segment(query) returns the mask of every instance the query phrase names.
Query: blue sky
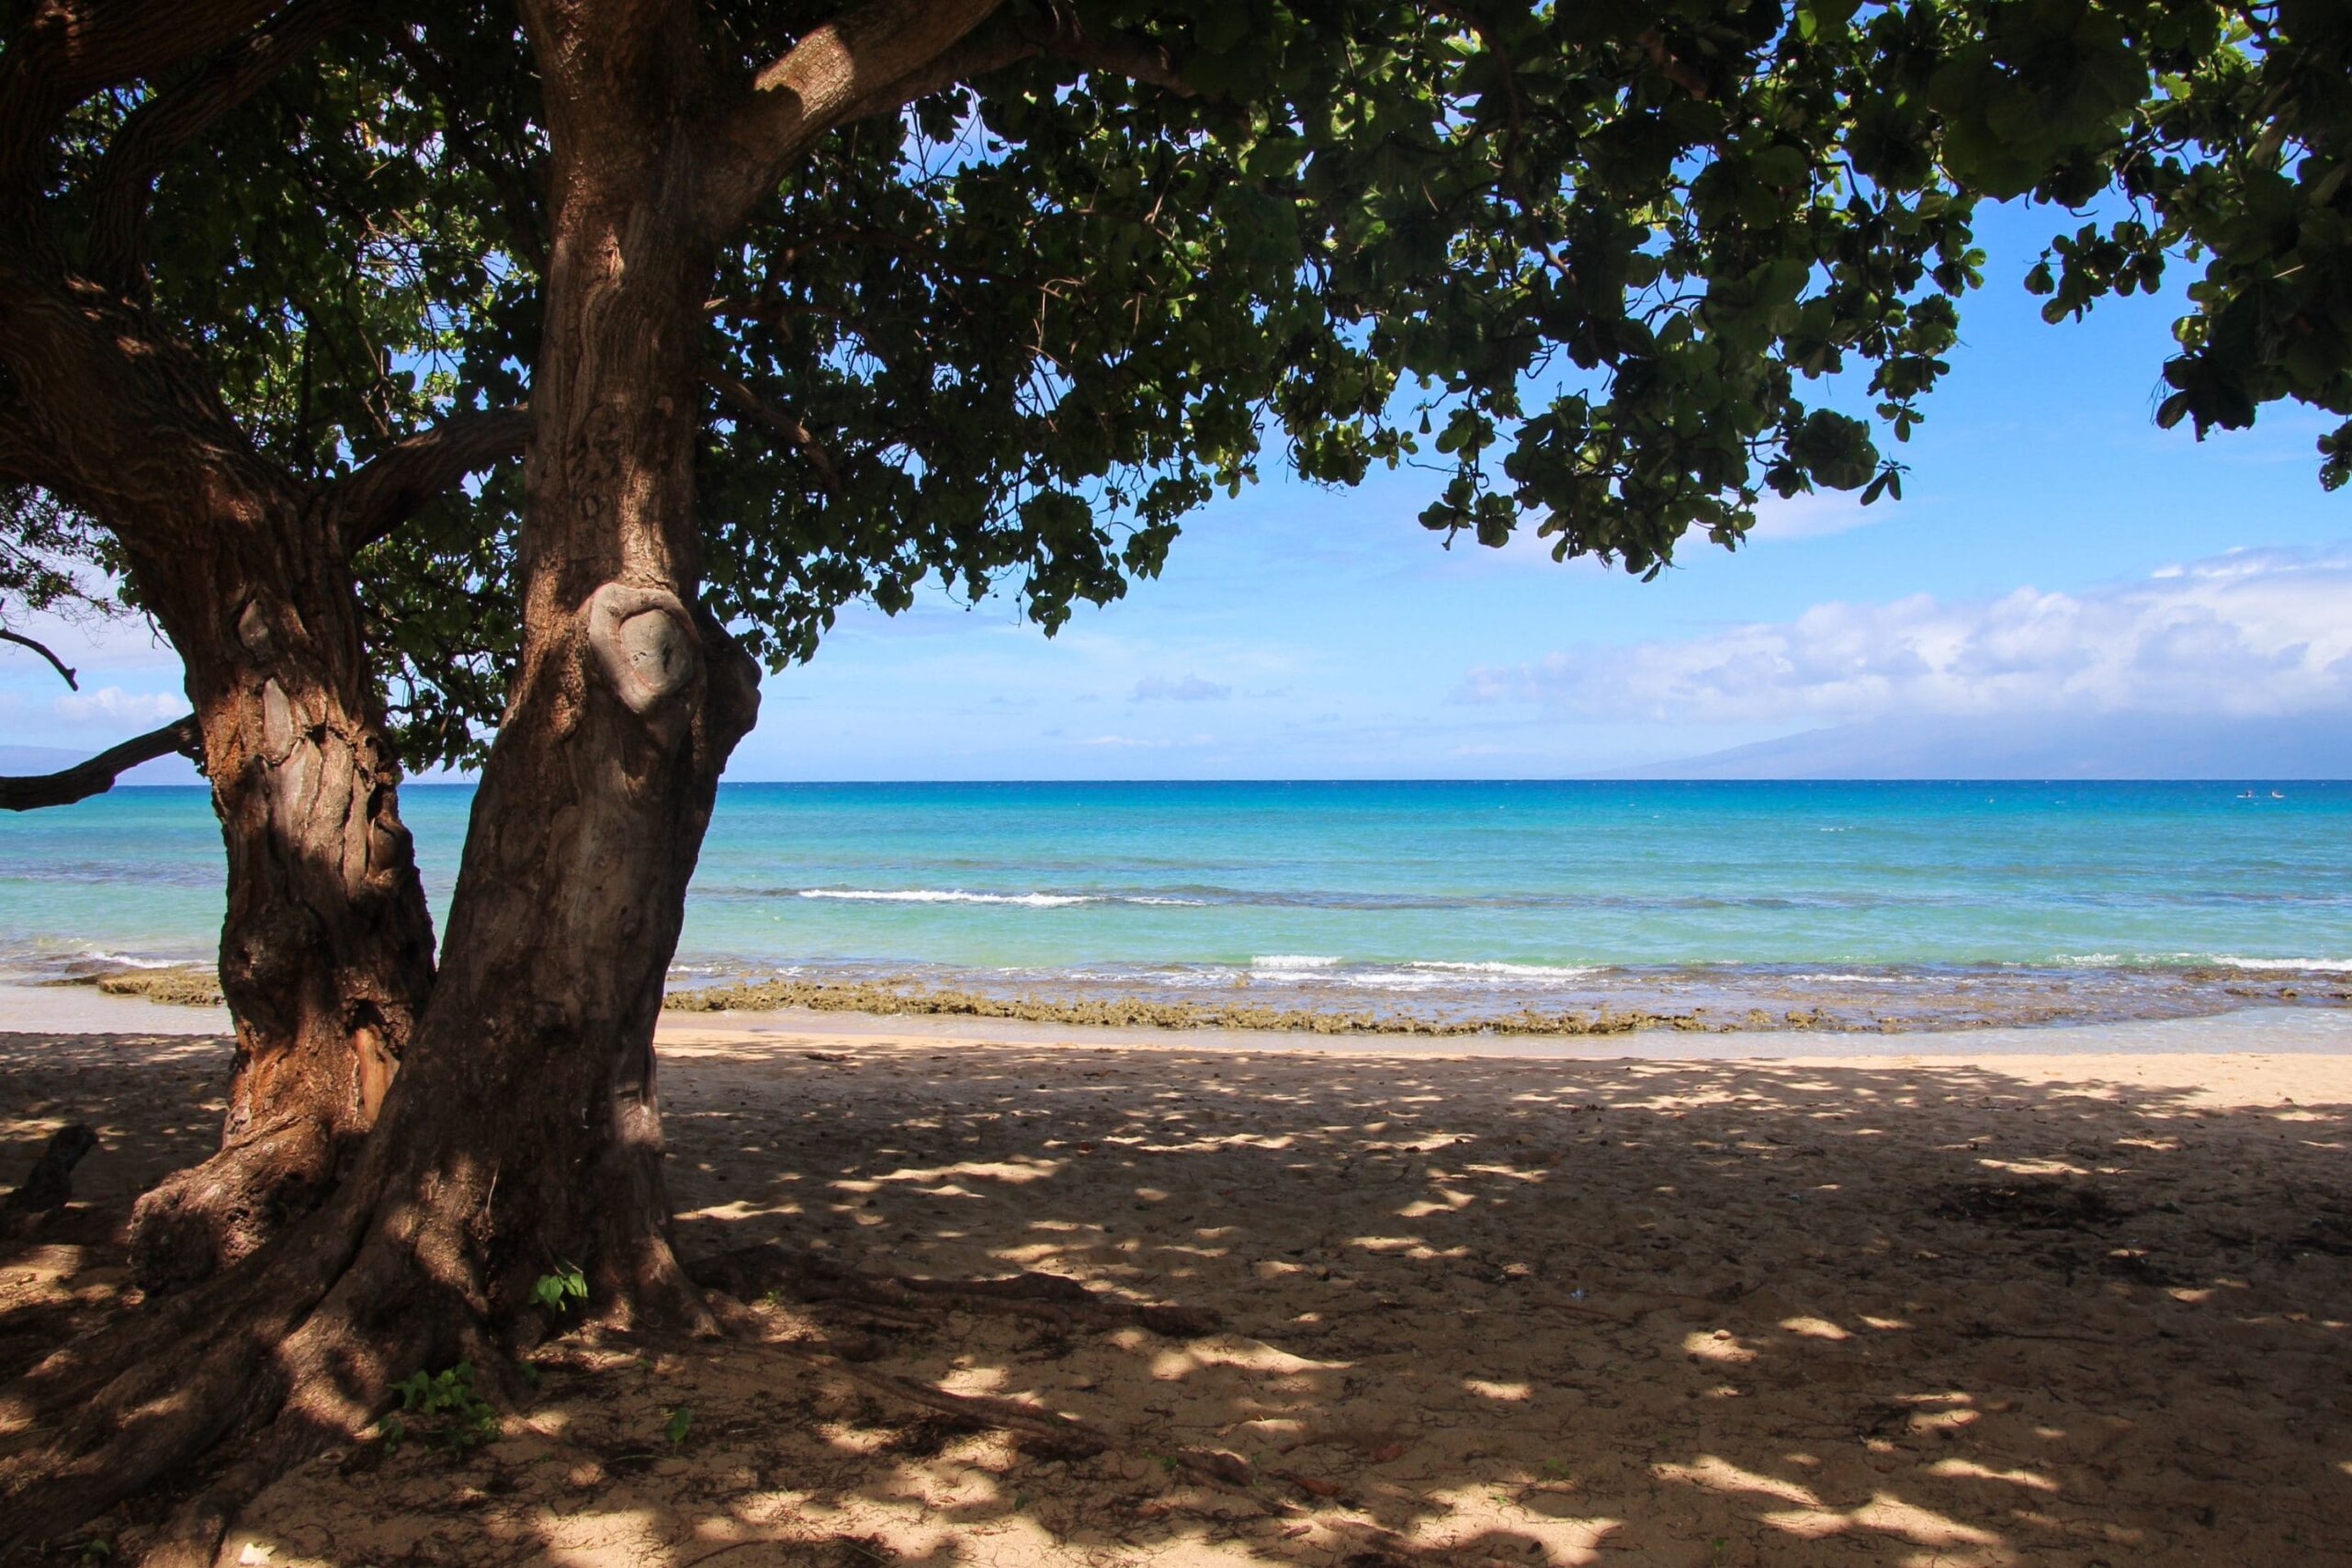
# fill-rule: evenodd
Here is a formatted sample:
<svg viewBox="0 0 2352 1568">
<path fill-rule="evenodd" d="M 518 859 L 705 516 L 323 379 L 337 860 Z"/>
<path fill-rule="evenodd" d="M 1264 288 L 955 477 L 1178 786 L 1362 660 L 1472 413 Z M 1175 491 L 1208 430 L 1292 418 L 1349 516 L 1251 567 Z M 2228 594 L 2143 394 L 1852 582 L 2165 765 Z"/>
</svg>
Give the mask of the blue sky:
<svg viewBox="0 0 2352 1568">
<path fill-rule="evenodd" d="M 2077 724 L 2089 740 L 2109 717 L 2156 716 L 2188 730 L 2219 718 L 2352 718 L 2352 491 L 2321 492 L 2312 442 L 2334 421 L 2296 405 L 2267 408 L 2256 429 L 2208 439 L 2155 429 L 2151 415 L 2185 271 L 2165 298 L 2109 300 L 2085 322 L 2045 326 L 2018 279 L 2066 214 L 2007 209 L 1984 221 L 1988 286 L 1963 304 L 1963 342 L 1908 449 L 1905 501 L 1861 509 L 1841 495 L 1770 505 L 1756 536 L 1736 554 L 1693 543 L 1662 579 L 1646 584 L 1589 563 L 1555 565 L 1534 544 L 1444 548 L 1413 521 L 1434 479 L 1410 469 L 1338 492 L 1273 479 L 1191 521 L 1163 576 L 1046 638 L 1004 602 L 967 609 L 935 598 L 898 617 L 850 612 L 810 664 L 768 679 L 761 727 L 737 751 L 731 779 L 1560 776 L 1602 772 L 1833 726 L 2011 715 Z M 30 626 L 84 668 L 84 694 L 70 695 L 30 657 L 0 658 L 0 743 L 94 750 L 184 710 L 176 662 L 138 629 Z"/>
</svg>

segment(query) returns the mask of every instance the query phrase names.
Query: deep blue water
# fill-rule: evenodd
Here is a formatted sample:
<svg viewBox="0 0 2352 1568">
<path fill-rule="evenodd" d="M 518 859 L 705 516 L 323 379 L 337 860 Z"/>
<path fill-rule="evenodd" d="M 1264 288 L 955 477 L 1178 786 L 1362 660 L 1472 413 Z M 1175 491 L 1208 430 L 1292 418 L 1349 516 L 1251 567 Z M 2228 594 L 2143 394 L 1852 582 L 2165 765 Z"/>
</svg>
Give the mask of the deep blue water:
<svg viewBox="0 0 2352 1568">
<path fill-rule="evenodd" d="M 1595 1006 L 1826 1007 L 1838 1017 L 1973 1021 L 2170 1014 L 2267 1000 L 2329 1001 L 2352 984 L 2352 786 L 2344 784 L 2002 783 L 1336 783 L 726 785 L 689 901 L 679 983 L 721 974 L 919 977 L 999 990 L 1125 991 L 1451 1012 Z M 153 961 L 205 957 L 220 920 L 220 841 L 201 789 L 124 789 L 74 807 L 0 819 L 0 967 L 23 976 L 103 955 Z M 462 786 L 409 786 L 402 797 L 437 912 L 446 906 L 471 791 Z"/>
</svg>

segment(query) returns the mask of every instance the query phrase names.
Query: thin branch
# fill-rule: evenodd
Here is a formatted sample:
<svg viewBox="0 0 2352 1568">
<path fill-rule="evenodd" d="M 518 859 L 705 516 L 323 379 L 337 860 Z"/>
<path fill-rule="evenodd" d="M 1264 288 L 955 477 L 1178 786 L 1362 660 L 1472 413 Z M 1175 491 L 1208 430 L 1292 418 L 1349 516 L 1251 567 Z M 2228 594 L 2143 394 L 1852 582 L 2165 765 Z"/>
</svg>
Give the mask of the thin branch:
<svg viewBox="0 0 2352 1568">
<path fill-rule="evenodd" d="M 300 0 L 226 49 L 195 75 L 153 96 L 129 116 L 112 141 L 96 178 L 85 265 L 93 278 L 126 290 L 138 284 L 143 272 L 143 233 L 153 183 L 171 158 L 360 9 L 355 0 Z"/>
<path fill-rule="evenodd" d="M 535 271 L 544 274 L 548 249 L 542 194 L 533 186 L 519 147 L 520 138 L 510 126 L 492 126 L 490 112 L 458 87 L 449 73 L 446 61 L 404 28 L 393 27 L 386 34 L 388 43 L 408 64 L 421 84 L 442 100 L 445 109 L 442 133 L 451 147 L 492 185 L 503 207 L 507 228 L 506 246 Z M 483 145 L 466 118 L 469 110 L 480 110 L 482 130 L 503 133 L 504 157 Z"/>
<path fill-rule="evenodd" d="M 527 409 L 456 413 L 431 429 L 409 437 L 323 490 L 316 501 L 320 513 L 347 550 L 356 550 L 389 535 L 415 512 L 476 471 L 525 452 L 533 428 Z"/>
<path fill-rule="evenodd" d="M 842 489 L 838 468 L 829 452 L 797 417 L 765 400 L 741 380 L 717 371 L 705 372 L 705 379 L 731 405 L 744 412 L 791 441 L 813 468 L 828 494 L 838 498 Z"/>
<path fill-rule="evenodd" d="M 1195 89 L 1182 77 L 1167 50 L 1139 34 L 1117 30 L 1089 32 L 1067 6 L 1054 4 L 1049 24 L 1032 16 L 1022 18 L 1020 29 L 1046 53 L 1057 55 L 1095 73 L 1116 75 L 1159 86 L 1180 96 L 1193 96 Z"/>
<path fill-rule="evenodd" d="M 20 811 L 69 804 L 110 790 L 121 773 L 141 763 L 175 753 L 200 761 L 203 742 L 196 719 L 191 714 L 54 773 L 0 778 L 0 808 Z"/>
<path fill-rule="evenodd" d="M 39 653 L 56 670 L 71 690 L 79 691 L 75 670 L 66 666 L 55 652 L 40 641 L 0 627 L 0 640 L 15 643 Z"/>
</svg>

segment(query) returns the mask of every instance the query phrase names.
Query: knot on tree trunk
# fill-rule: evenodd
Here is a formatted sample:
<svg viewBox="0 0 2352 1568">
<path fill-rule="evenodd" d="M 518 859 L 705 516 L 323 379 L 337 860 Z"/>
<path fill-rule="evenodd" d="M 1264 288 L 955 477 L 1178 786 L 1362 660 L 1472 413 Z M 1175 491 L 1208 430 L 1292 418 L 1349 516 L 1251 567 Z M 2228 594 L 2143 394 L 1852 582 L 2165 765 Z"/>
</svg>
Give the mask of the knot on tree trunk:
<svg viewBox="0 0 2352 1568">
<path fill-rule="evenodd" d="M 640 716 L 651 718 L 694 682 L 701 669 L 700 649 L 692 615 L 677 595 L 664 589 L 616 582 L 604 583 L 589 599 L 586 608 L 586 637 L 595 667 L 626 707 Z"/>
</svg>

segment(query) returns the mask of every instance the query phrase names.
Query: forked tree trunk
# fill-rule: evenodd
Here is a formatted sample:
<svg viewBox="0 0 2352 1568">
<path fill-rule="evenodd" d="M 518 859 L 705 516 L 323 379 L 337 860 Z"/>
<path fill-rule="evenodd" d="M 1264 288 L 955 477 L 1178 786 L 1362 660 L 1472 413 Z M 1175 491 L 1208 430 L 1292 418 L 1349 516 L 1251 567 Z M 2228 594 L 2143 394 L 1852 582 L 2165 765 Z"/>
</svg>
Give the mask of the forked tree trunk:
<svg viewBox="0 0 2352 1568">
<path fill-rule="evenodd" d="M 651 1038 L 692 874 L 725 759 L 757 713 L 757 666 L 696 603 L 698 566 L 692 494 L 697 338 L 714 246 L 700 231 L 682 167 L 692 134 L 663 102 L 651 122 L 560 128 L 544 348 L 535 370 L 524 576 L 525 640 L 513 698 L 477 791 L 439 976 L 374 1133 L 326 1203 L 260 1258 L 40 1368 L 18 1416 L 64 1419 L 46 1458 L 0 1469 L 0 1548 L 53 1519 L 85 1517 L 249 1420 L 278 1413 L 278 1430 L 298 1446 L 343 1438 L 365 1426 L 396 1375 L 488 1351 L 501 1328 L 524 1326 L 530 1283 L 565 1259 L 583 1264 L 607 1319 L 707 1330 L 711 1316 L 671 1249 Z M 307 800 L 299 763 L 254 776 L 254 810 Z M 257 756 L 223 760 L 263 766 L 290 730 L 254 666 L 265 705 Z M 176 1345 L 168 1359 L 131 1354 L 134 1343 Z"/>
<path fill-rule="evenodd" d="M 151 1288 L 186 1284 L 254 1249 L 289 1218 L 312 1207 L 374 1116 L 432 982 L 433 938 L 360 639 L 357 602 L 335 521 L 279 467 L 257 454 L 220 401 L 198 358 L 122 298 L 67 275 L 49 250 L 28 242 L 22 254 L 0 252 L 0 367 L 13 392 L 6 408 L 10 466 L 96 517 L 121 544 L 133 589 L 183 655 L 228 858 L 220 975 L 239 1035 L 222 1148 L 204 1164 L 172 1178 L 141 1201 L 133 1223 L 134 1264 Z"/>
</svg>

